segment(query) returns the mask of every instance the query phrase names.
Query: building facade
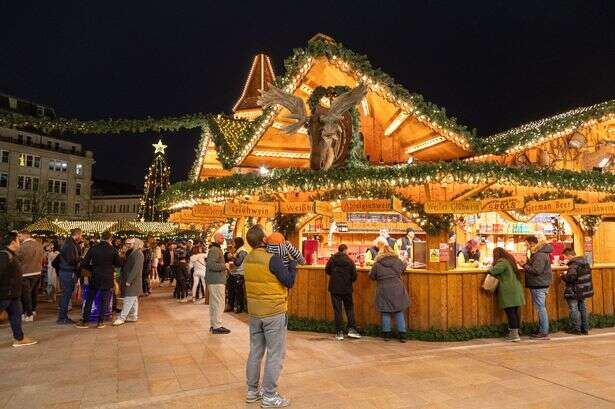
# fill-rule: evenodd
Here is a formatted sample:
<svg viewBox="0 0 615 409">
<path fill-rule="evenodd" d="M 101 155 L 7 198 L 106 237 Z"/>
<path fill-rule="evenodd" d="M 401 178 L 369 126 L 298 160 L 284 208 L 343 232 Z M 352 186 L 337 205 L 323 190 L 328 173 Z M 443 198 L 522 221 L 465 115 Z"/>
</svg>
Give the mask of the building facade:
<svg viewBox="0 0 615 409">
<path fill-rule="evenodd" d="M 100 196 L 92 196 L 91 203 L 91 220 L 122 221 L 136 221 L 138 216 L 138 212 L 141 199 L 141 195 L 104 195 Z"/>
<path fill-rule="evenodd" d="M 89 217 L 91 190 L 92 166 L 94 161 L 92 152 L 84 150 L 81 144 L 36 132 L 5 128 L 0 128 L 0 214 L 4 215 L 9 227 L 13 227 L 45 217 L 52 218 L 84 219 Z M 56 117 L 53 109 L 13 97 L 0 94 L 0 110 L 16 112 L 37 116 Z"/>
</svg>

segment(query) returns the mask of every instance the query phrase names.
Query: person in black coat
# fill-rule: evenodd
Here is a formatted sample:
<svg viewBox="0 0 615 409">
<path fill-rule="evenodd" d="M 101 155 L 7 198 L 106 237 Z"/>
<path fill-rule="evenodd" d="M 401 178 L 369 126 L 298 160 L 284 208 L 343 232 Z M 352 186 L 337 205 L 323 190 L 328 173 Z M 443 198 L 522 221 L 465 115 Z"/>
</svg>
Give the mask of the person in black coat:
<svg viewBox="0 0 615 409">
<path fill-rule="evenodd" d="M 353 299 L 352 295 L 353 291 L 353 283 L 357 278 L 356 268 L 355 264 L 346 253 L 348 248 L 345 244 L 341 244 L 338 249 L 338 252 L 329 259 L 325 268 L 326 274 L 330 276 L 328 288 L 331 296 L 334 311 L 336 330 L 336 337 L 339 341 L 344 339 L 344 332 L 342 329 L 342 304 L 344 307 L 348 321 L 347 330 L 348 338 L 361 338 L 357 330 L 354 316 Z"/>
<path fill-rule="evenodd" d="M 594 293 L 591 268 L 585 258 L 581 256 L 577 257 L 574 250 L 569 248 L 564 251 L 564 256 L 567 261 L 568 270 L 559 275 L 566 286 L 564 293 L 565 298 L 569 307 L 571 327 L 568 332 L 576 334 L 588 335 L 589 325 L 588 314 L 585 302 L 585 298 L 591 298 Z"/>
<path fill-rule="evenodd" d="M 101 242 L 89 249 L 81 263 L 81 268 L 90 271 L 92 274 L 89 283 L 88 293 L 83 312 L 83 319 L 75 325 L 79 328 L 88 328 L 89 319 L 93 301 L 97 293 L 101 292 L 101 301 L 97 328 L 104 328 L 104 318 L 107 312 L 111 290 L 114 286 L 114 267 L 121 267 L 122 261 L 118 252 L 112 243 L 112 234 L 107 231 L 102 233 Z"/>
</svg>

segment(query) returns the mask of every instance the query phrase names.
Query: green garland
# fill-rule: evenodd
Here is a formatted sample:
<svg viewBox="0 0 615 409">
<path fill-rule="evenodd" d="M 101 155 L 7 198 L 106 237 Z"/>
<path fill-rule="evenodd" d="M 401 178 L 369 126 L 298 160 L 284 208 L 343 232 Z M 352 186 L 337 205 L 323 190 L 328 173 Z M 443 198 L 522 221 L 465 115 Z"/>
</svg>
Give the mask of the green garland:
<svg viewBox="0 0 615 409">
<path fill-rule="evenodd" d="M 506 185 L 529 186 L 547 189 L 611 192 L 615 192 L 615 175 L 584 171 L 556 170 L 534 166 L 520 167 L 503 166 L 495 163 L 478 163 L 458 161 L 449 162 L 429 162 L 411 165 L 383 166 L 370 166 L 334 169 L 316 172 L 304 169 L 274 169 L 265 177 L 255 174 L 236 174 L 226 177 L 197 181 L 188 181 L 175 184 L 160 197 L 160 205 L 168 207 L 188 199 L 210 199 L 216 197 L 233 197 L 239 194 L 256 195 L 278 192 L 323 192 L 335 189 L 352 188 L 359 194 L 371 186 L 386 185 L 397 187 L 420 185 L 426 183 L 461 183 L 476 184 L 494 182 Z"/>
<path fill-rule="evenodd" d="M 172 117 L 136 119 L 107 119 L 88 121 L 83 121 L 75 119 L 39 117 L 30 116 L 11 112 L 2 112 L 0 116 L 0 127 L 13 128 L 32 128 L 48 132 L 56 131 L 82 134 L 114 134 L 126 132 L 139 133 L 150 131 L 160 132 L 165 131 L 177 131 L 181 129 L 192 129 L 202 127 L 206 121 L 207 115 L 200 113 L 184 115 L 177 117 Z"/>
<path fill-rule="evenodd" d="M 408 329 L 406 335 L 407 339 L 419 341 L 436 342 L 459 342 L 482 338 L 502 338 L 508 334 L 507 324 L 494 325 L 460 328 L 450 328 L 446 330 L 432 328 L 424 330 Z M 292 331 L 300 331 L 335 334 L 335 325 L 333 321 L 304 318 L 289 315 L 288 324 L 288 329 Z M 615 315 L 599 315 L 591 314 L 589 318 L 589 328 L 606 328 L 615 327 Z M 563 331 L 571 327 L 568 317 L 557 320 L 551 320 L 549 326 L 552 333 Z M 380 327 L 376 325 L 371 325 L 358 329 L 362 335 L 376 337 L 381 335 Z M 520 330 L 521 335 L 528 335 L 535 332 L 537 323 L 531 322 L 522 322 Z"/>
<path fill-rule="evenodd" d="M 480 138 L 474 139 L 474 151 L 478 154 L 503 154 L 509 149 L 514 147 L 521 146 L 540 140 L 540 138 L 559 132 L 576 129 L 583 125 L 590 120 L 598 120 L 608 115 L 615 113 L 615 100 L 610 100 L 591 106 L 578 108 L 552 117 L 529 123 L 517 128 L 512 129 L 502 133 L 484 138 Z"/>
</svg>

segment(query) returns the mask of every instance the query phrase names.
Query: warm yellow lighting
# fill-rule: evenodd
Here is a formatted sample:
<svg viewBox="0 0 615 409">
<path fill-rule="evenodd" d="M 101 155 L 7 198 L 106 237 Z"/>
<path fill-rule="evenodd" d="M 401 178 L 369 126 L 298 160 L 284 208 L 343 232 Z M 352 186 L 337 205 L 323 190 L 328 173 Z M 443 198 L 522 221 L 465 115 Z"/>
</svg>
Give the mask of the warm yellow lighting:
<svg viewBox="0 0 615 409">
<path fill-rule="evenodd" d="M 408 118 L 409 114 L 403 111 L 401 111 L 395 118 L 387 127 L 384 132 L 384 136 L 389 136 L 398 129 L 401 124 Z"/>
<path fill-rule="evenodd" d="M 446 139 L 446 138 L 442 136 L 438 136 L 433 138 L 419 143 L 411 146 L 406 149 L 406 153 L 410 154 L 419 151 L 423 150 L 441 143 L 447 140 Z"/>
</svg>

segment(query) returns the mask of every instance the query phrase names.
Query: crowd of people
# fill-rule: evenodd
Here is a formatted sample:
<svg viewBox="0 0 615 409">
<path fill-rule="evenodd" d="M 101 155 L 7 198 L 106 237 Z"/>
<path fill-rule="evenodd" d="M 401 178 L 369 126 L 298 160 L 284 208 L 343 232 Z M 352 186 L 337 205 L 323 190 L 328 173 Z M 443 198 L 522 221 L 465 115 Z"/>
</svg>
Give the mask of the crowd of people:
<svg viewBox="0 0 615 409">
<path fill-rule="evenodd" d="M 152 287 L 174 286 L 173 296 L 181 303 L 204 304 L 206 290 L 209 297 L 210 333 L 227 335 L 231 331 L 223 326 L 223 312 L 249 312 L 250 349 L 246 372 L 248 390 L 246 402 L 261 401 L 262 407 L 285 407 L 289 401 L 277 393 L 277 383 L 282 367 L 286 346 L 288 290 L 294 286 L 298 264 L 306 264 L 302 254 L 278 232 L 267 236 L 259 224 L 248 229 L 246 239 L 252 250 L 246 251 L 242 237 L 227 240 L 222 233 L 215 233 L 210 243 L 188 240 L 162 241 L 132 237 L 121 240 L 104 231 L 98 241 L 86 241 L 79 229 L 74 229 L 63 243 L 34 239 L 27 230 L 6 234 L 0 254 L 0 311 L 7 311 L 16 347 L 32 345 L 38 341 L 24 335 L 21 323 L 35 320 L 39 292 L 45 293 L 50 302 L 58 301 L 58 325 L 74 325 L 78 328 L 103 328 L 115 312 L 114 326 L 138 321 L 139 298 L 150 296 Z M 493 249 L 493 265 L 488 274 L 498 280 L 496 290 L 499 305 L 506 314 L 509 331 L 507 341 L 520 342 L 519 330 L 520 326 L 519 307 L 526 304 L 520 274 L 525 273 L 525 285 L 529 290 L 539 319 L 537 331 L 530 337 L 537 339 L 549 339 L 549 320 L 545 302 L 552 280 L 550 244 L 530 235 L 526 240 L 531 256 L 520 262 L 502 247 Z M 406 341 L 405 313 L 411 301 L 402 279 L 407 263 L 398 251 L 399 243 L 379 236 L 371 252 L 369 277 L 376 282 L 375 305 L 381 316 L 381 330 L 385 342 L 392 338 L 392 317 L 395 321 L 399 342 Z M 325 266 L 334 313 L 337 339 L 361 338 L 354 317 L 353 285 L 357 278 L 356 265 L 347 254 L 348 247 L 343 243 Z M 584 300 L 593 295 L 591 269 L 584 257 L 577 257 L 571 248 L 563 251 L 568 268 L 560 274 L 567 287 L 564 294 L 570 309 L 571 333 L 588 335 L 588 315 Z M 470 241 L 458 254 L 467 263 L 478 257 L 475 243 Z M 82 302 L 80 319 L 76 322 L 69 317 L 75 293 Z M 266 351 L 267 355 L 261 381 L 261 364 Z M 94 317 L 92 309 L 97 300 L 98 307 Z"/>
</svg>

